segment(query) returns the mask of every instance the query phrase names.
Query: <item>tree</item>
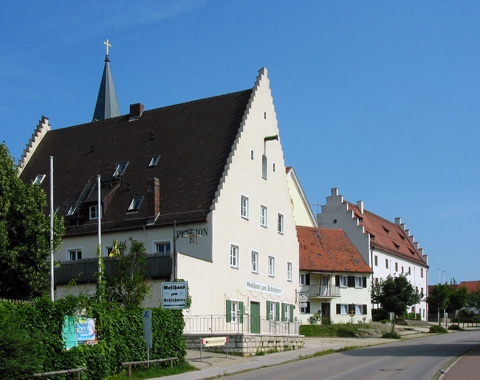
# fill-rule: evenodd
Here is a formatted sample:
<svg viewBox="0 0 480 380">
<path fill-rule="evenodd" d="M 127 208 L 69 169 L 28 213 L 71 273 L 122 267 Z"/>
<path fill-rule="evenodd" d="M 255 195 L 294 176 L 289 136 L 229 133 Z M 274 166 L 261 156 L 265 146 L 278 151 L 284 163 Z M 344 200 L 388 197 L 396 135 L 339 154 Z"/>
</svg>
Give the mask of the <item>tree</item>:
<svg viewBox="0 0 480 380">
<path fill-rule="evenodd" d="M 143 243 L 130 238 L 130 252 L 126 254 L 127 247 L 126 242 L 122 243 L 115 241 L 110 256 L 116 258 L 113 264 L 113 272 L 109 275 L 105 276 L 105 298 L 107 302 L 114 302 L 124 307 L 139 306 L 149 292 L 149 287 L 146 282 L 146 251 Z"/>
<path fill-rule="evenodd" d="M 447 308 L 447 312 L 455 314 L 467 304 L 468 296 L 467 290 L 464 286 L 459 288 L 454 279 L 453 282 L 449 287 L 449 294 Z"/>
<path fill-rule="evenodd" d="M 420 302 L 423 297 L 423 294 L 419 293 L 408 280 L 404 274 L 397 277 L 388 276 L 386 280 L 384 280 L 379 283 L 379 289 L 376 295 L 376 299 L 386 311 L 393 313 L 392 333 L 394 332 L 396 316 L 404 314 L 407 310 L 407 308 Z"/>
<path fill-rule="evenodd" d="M 24 182 L 18 178 L 15 164 L 5 144 L 3 142 L 0 146 L 0 297 L 14 299 L 30 299 L 48 293 L 49 285 L 50 259 L 50 223 L 49 218 L 44 211 L 47 205 L 46 195 L 40 186 Z M 63 221 L 55 216 L 53 248 L 56 250 L 60 244 L 64 230 Z"/>
<path fill-rule="evenodd" d="M 449 292 L 447 285 L 443 284 L 435 285 L 429 293 L 429 295 L 426 300 L 429 306 L 429 310 L 434 313 L 436 312 L 439 313 L 443 310 L 446 310 L 448 304 Z M 438 322 L 439 326 L 442 324 L 439 317 Z"/>
</svg>

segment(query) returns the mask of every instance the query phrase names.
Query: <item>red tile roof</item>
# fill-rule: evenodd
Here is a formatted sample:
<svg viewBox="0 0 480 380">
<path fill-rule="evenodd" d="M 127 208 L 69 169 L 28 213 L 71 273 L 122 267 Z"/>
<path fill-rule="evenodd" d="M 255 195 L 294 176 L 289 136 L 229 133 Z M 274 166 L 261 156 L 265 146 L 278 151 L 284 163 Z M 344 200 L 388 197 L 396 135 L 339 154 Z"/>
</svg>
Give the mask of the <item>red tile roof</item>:
<svg viewBox="0 0 480 380">
<path fill-rule="evenodd" d="M 391 222 L 383 218 L 364 209 L 362 214 L 357 206 L 349 202 L 344 201 L 348 204 L 348 209 L 354 211 L 354 217 L 359 220 L 359 225 L 364 226 L 365 232 L 371 235 L 370 245 L 403 258 L 420 263 L 425 265 L 425 262 L 401 227 L 401 226 Z"/>
<path fill-rule="evenodd" d="M 458 286 L 459 288 L 464 287 L 467 289 L 467 293 L 470 294 L 480 291 L 480 281 L 463 281 L 458 284 Z"/>
<path fill-rule="evenodd" d="M 300 270 L 327 272 L 344 272 L 367 273 L 373 273 L 372 269 L 367 265 L 358 251 L 349 239 L 343 230 L 296 226 L 300 249 Z"/>
</svg>

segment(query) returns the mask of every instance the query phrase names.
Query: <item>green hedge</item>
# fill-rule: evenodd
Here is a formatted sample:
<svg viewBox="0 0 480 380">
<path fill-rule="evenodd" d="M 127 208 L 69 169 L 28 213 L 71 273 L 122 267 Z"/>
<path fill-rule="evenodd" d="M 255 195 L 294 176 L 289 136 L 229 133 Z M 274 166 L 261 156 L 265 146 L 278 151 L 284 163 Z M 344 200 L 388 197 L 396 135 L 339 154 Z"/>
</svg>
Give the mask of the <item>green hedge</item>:
<svg viewBox="0 0 480 380">
<path fill-rule="evenodd" d="M 0 378 L 4 380 L 31 378 L 31 373 L 47 372 L 86 366 L 87 370 L 83 378 L 100 380 L 124 370 L 120 363 L 124 361 L 146 360 L 147 354 L 143 337 L 143 320 L 142 309 L 138 308 L 123 309 L 110 304 L 102 304 L 80 297 L 68 297 L 54 302 L 44 298 L 39 299 L 31 303 L 13 303 L 6 301 L 0 301 Z M 152 318 L 153 347 L 150 351 L 150 358 L 155 359 L 176 356 L 180 358 L 179 364 L 183 364 L 186 352 L 184 339 L 182 335 L 184 324 L 182 312 L 177 310 L 153 309 Z M 80 345 L 69 350 L 64 349 L 62 338 L 62 327 L 65 316 L 75 316 L 80 312 L 89 317 L 96 318 L 99 337 L 99 343 L 95 345 Z M 58 375 L 53 378 L 59 380 L 69 379 L 68 375 Z"/>
</svg>

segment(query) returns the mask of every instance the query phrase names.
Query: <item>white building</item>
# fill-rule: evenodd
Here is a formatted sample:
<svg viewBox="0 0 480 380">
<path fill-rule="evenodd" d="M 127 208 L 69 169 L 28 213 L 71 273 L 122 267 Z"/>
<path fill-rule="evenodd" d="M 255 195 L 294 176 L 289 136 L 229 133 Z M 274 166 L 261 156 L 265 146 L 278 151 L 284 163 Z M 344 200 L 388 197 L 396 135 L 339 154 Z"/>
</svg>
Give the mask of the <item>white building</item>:
<svg viewBox="0 0 480 380">
<path fill-rule="evenodd" d="M 428 256 L 423 254 L 423 249 L 419 248 L 418 244 L 402 222 L 400 218 L 396 218 L 394 223 L 368 211 L 364 208 L 364 204 L 361 200 L 355 205 L 344 200 L 342 195 L 338 195 L 338 189 L 333 188 L 330 196 L 326 198 L 326 205 L 322 206 L 322 213 L 318 217 L 318 223 L 320 227 L 327 228 L 343 229 L 362 256 L 365 261 L 373 270 L 373 278 L 375 282 L 386 279 L 389 275 L 393 276 L 405 274 L 415 289 L 427 296 L 428 288 Z M 423 300 L 421 304 L 413 305 L 409 312 L 419 313 L 424 321 L 427 317 L 427 303 Z"/>
<path fill-rule="evenodd" d="M 262 68 L 252 89 L 206 99 L 145 111 L 142 104 L 131 105 L 129 114 L 62 129 L 51 130 L 48 119 L 42 118 L 19 164 L 20 178 L 31 182 L 39 175 L 46 174 L 41 185 L 48 193 L 49 175 L 49 157 L 54 156 L 54 202 L 57 213 L 65 218 L 66 233 L 55 257 L 62 264 L 56 273 L 56 298 L 71 292 L 83 291 L 90 295 L 94 291 L 99 217 L 97 175 L 101 176 L 101 206 L 102 252 L 109 267 L 111 259 L 106 258 L 114 240 L 124 241 L 132 238 L 144 243 L 149 257 L 148 275 L 153 289 L 145 306 L 160 306 L 160 283 L 176 278 L 188 281 L 192 304 L 186 312 L 187 328 L 195 331 L 213 328 L 205 322 L 217 320 L 221 328 L 252 333 L 265 332 L 292 333 L 289 323 L 299 315 L 295 306 L 298 272 L 298 243 L 285 171 L 285 166 L 267 70 Z M 78 285 L 73 288 L 66 285 L 74 278 Z M 192 238 L 198 244 L 189 244 Z"/>
</svg>

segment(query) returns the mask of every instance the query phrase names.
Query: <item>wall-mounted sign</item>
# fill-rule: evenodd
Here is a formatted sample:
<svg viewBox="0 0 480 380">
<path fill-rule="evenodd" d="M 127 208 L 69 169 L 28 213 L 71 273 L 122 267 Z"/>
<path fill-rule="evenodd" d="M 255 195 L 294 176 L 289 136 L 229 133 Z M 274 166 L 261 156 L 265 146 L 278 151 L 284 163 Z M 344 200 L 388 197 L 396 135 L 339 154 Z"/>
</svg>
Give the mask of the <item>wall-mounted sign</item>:
<svg viewBox="0 0 480 380">
<path fill-rule="evenodd" d="M 188 287 L 188 282 L 166 282 L 162 284 L 162 307 L 166 309 L 187 309 Z"/>
<path fill-rule="evenodd" d="M 262 283 L 254 281 L 246 280 L 245 286 L 247 290 L 259 292 L 273 295 L 282 296 L 283 291 L 281 287 L 273 285 L 267 284 Z"/>
</svg>

